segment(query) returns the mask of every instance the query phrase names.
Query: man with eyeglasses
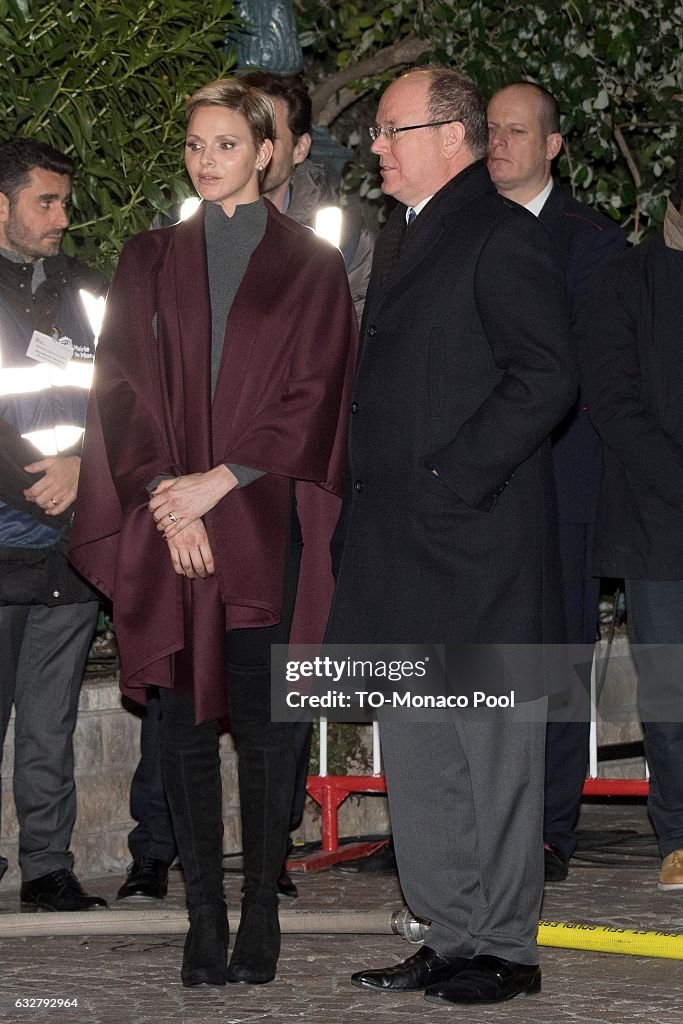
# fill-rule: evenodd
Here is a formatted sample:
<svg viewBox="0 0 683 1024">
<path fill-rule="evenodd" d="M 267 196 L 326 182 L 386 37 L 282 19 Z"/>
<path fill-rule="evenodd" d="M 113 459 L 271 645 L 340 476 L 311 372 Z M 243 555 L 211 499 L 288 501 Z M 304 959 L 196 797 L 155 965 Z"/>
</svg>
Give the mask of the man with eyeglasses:
<svg viewBox="0 0 683 1024">
<path fill-rule="evenodd" d="M 530 213 L 497 195 L 484 162 L 488 139 L 485 105 L 475 83 L 454 70 L 430 67 L 410 72 L 392 83 L 383 95 L 371 134 L 385 193 L 398 201 L 377 244 L 362 326 L 363 346 L 351 409 L 348 491 L 333 545 L 337 585 L 327 638 L 333 644 L 395 644 L 472 645 L 459 664 L 485 664 L 500 644 L 537 645 L 562 641 L 561 607 L 554 597 L 559 567 L 549 434 L 576 397 L 576 380 L 562 280 L 554 267 L 547 235 Z M 410 710 L 378 710 L 393 832 L 402 891 L 414 915 L 429 923 L 422 949 L 401 964 L 354 974 L 355 985 L 377 991 L 424 990 L 426 999 L 439 1003 L 494 1003 L 541 990 L 536 937 L 543 880 L 542 841 L 545 696 L 526 691 L 513 709 L 478 713 L 470 707 L 438 710 L 418 719 Z"/>
</svg>

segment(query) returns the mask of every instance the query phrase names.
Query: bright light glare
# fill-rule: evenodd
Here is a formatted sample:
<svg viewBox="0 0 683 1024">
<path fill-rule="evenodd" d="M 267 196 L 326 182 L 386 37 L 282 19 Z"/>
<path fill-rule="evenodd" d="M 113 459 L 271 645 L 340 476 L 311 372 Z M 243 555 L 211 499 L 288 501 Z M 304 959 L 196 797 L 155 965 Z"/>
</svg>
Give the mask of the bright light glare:
<svg viewBox="0 0 683 1024">
<path fill-rule="evenodd" d="M 319 209 L 316 216 L 315 225 L 315 233 L 324 238 L 337 248 L 339 247 L 341 237 L 342 217 L 342 210 L 337 206 L 331 206 Z"/>
<path fill-rule="evenodd" d="M 95 336 L 95 344 L 97 341 L 102 323 L 105 305 L 105 298 L 102 296 L 96 296 L 84 289 L 80 289 L 80 295 L 88 317 L 89 322 Z"/>
<path fill-rule="evenodd" d="M 183 201 L 180 210 L 180 220 L 183 221 L 193 215 L 202 201 L 197 197 L 190 197 Z"/>
<path fill-rule="evenodd" d="M 59 425 L 53 428 L 25 433 L 21 436 L 28 440 L 46 456 L 55 455 L 74 446 L 83 434 L 83 428 L 71 425 Z"/>
</svg>

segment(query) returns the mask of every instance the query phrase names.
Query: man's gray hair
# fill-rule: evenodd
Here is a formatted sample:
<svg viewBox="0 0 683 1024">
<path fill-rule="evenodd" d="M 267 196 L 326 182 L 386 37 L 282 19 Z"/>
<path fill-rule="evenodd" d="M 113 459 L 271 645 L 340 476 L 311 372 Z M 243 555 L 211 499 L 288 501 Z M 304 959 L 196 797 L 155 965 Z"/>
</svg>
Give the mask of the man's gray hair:
<svg viewBox="0 0 683 1024">
<path fill-rule="evenodd" d="M 457 70 L 436 65 L 428 65 L 420 69 L 429 73 L 428 112 L 430 119 L 437 121 L 446 121 L 451 119 L 461 122 L 465 129 L 465 142 L 476 160 L 485 157 L 488 147 L 488 131 L 486 107 L 482 94 L 474 81 Z"/>
</svg>

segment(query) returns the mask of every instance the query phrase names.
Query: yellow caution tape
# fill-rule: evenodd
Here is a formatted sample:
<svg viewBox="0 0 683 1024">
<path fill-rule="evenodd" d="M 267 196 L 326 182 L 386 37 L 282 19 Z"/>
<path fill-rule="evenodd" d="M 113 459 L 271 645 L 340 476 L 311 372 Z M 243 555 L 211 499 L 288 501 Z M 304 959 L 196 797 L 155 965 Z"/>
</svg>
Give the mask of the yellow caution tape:
<svg viewBox="0 0 683 1024">
<path fill-rule="evenodd" d="M 545 946 L 588 950 L 629 955 L 679 959 L 683 960 L 683 934 L 662 931 L 632 930 L 623 928 L 582 923 L 539 921 L 538 944 Z"/>
</svg>

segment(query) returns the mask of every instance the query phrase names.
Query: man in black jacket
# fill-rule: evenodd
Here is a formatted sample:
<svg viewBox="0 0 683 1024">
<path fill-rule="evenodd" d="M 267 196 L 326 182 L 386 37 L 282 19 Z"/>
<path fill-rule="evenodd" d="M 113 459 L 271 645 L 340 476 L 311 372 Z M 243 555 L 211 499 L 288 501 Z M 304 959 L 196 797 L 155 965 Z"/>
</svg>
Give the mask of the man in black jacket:
<svg viewBox="0 0 683 1024">
<path fill-rule="evenodd" d="M 549 240 L 532 215 L 496 193 L 483 160 L 487 147 L 486 111 L 475 83 L 453 69 L 423 68 L 396 79 L 383 94 L 371 133 L 385 193 L 398 200 L 378 241 L 363 319 L 361 353 L 351 409 L 348 486 L 332 549 L 338 573 L 326 640 L 336 644 L 445 644 L 469 648 L 474 671 L 498 645 L 526 645 L 534 649 L 562 640 L 563 626 L 553 601 L 558 569 L 555 505 L 548 435 L 573 402 L 577 386 L 561 277 L 553 265 Z M 399 878 L 407 901 L 416 917 L 430 922 L 422 950 L 400 965 L 354 974 L 354 984 L 377 991 L 424 989 L 426 999 L 444 1003 L 497 1002 L 541 990 L 536 939 L 542 884 L 541 838 L 546 700 L 539 696 L 500 714 L 478 715 L 470 705 L 444 708 L 423 721 L 390 705 L 378 712 Z M 465 649 L 459 675 L 459 684 L 471 681 Z"/>
<path fill-rule="evenodd" d="M 16 139 L 0 144 L 0 420 L 3 448 L 0 464 L 0 644 L 3 656 L 0 689 L 0 750 L 15 707 L 14 797 L 19 826 L 19 861 L 22 875 L 21 902 L 26 909 L 61 911 L 94 910 L 107 905 L 103 899 L 85 894 L 72 870 L 74 859 L 69 847 L 76 814 L 72 740 L 82 676 L 98 612 L 98 597 L 68 565 L 65 554 L 69 512 L 76 495 L 80 466 L 80 450 L 95 343 L 81 291 L 103 293 L 103 278 L 60 251 L 62 235 L 67 228 L 73 161 L 46 145 L 30 139 Z M 7 860 L 0 857 L 0 875 L 6 870 Z"/>
<path fill-rule="evenodd" d="M 683 298 L 683 148 L 677 161 L 677 191 L 668 202 L 662 234 L 649 237 L 634 249 L 618 258 L 597 281 L 590 308 L 590 328 L 579 350 L 592 419 L 602 438 L 604 471 L 599 500 L 594 571 L 598 574 L 625 578 L 629 633 L 638 674 L 638 700 L 650 777 L 648 809 L 656 831 L 663 861 L 659 877 L 659 889 L 683 891 Z"/>
<path fill-rule="evenodd" d="M 562 148 L 559 108 L 554 96 L 534 83 L 520 82 L 506 86 L 492 97 L 488 109 L 489 133 L 488 169 L 499 192 L 533 212 L 549 232 L 555 263 L 564 276 L 571 317 L 572 337 L 575 345 L 586 328 L 586 303 L 591 276 L 627 244 L 622 231 L 614 222 L 573 198 L 569 190 L 552 179 L 552 164 Z M 589 420 L 584 394 L 553 434 L 553 467 L 558 499 L 559 534 L 567 643 L 575 645 L 574 660 L 584 665 L 584 675 L 588 677 L 598 619 L 599 580 L 592 577 L 590 562 L 600 476 L 600 441 Z M 588 758 L 590 724 L 589 677 L 572 693 L 551 702 L 547 729 L 544 822 L 545 881 L 560 881 L 567 877 L 569 860 L 576 847 L 576 829 Z"/>
</svg>

